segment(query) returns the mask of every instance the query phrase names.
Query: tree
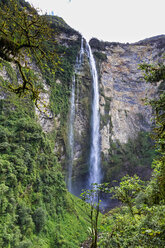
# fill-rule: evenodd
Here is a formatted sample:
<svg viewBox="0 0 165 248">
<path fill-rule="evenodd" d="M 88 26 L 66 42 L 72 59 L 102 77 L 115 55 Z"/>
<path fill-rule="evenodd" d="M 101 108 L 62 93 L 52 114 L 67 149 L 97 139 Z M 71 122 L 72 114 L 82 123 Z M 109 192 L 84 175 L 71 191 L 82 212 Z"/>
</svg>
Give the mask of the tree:
<svg viewBox="0 0 165 248">
<path fill-rule="evenodd" d="M 90 248 L 97 248 L 98 234 L 98 224 L 100 209 L 100 202 L 101 204 L 100 196 L 101 192 L 107 193 L 108 192 L 107 185 L 108 187 L 108 183 L 99 184 L 95 183 L 93 184 L 92 185 L 92 189 L 85 190 L 81 193 L 80 197 L 81 196 L 83 201 L 87 201 L 90 205 L 90 213 L 89 217 L 90 217 L 91 230 L 92 242 Z"/>
<path fill-rule="evenodd" d="M 153 131 L 153 137 L 156 141 L 157 142 L 157 146 L 159 146 L 159 150 L 160 152 L 164 152 L 165 150 L 165 145 L 164 141 L 165 137 L 165 65 L 163 64 L 154 65 L 142 64 L 139 68 L 145 72 L 144 77 L 147 83 L 148 82 L 155 84 L 160 84 L 158 88 L 158 94 L 156 98 L 149 101 L 149 103 L 153 108 L 153 109 L 155 112 L 155 123 L 156 125 Z"/>
<path fill-rule="evenodd" d="M 119 186 L 115 186 L 110 189 L 110 193 L 113 193 L 112 199 L 113 198 L 120 200 L 123 203 L 127 205 L 129 209 L 132 216 L 133 218 L 134 216 L 133 207 L 135 199 L 138 194 L 144 188 L 143 184 L 144 185 L 143 181 L 141 181 L 139 177 L 135 175 L 133 176 L 135 177 L 131 177 L 127 175 L 122 178 L 120 183 Z"/>
<path fill-rule="evenodd" d="M 0 61 L 5 61 L 13 63 L 19 71 L 19 75 L 22 79 L 22 83 L 18 85 L 9 84 L 10 89 L 14 92 L 20 96 L 30 93 L 31 98 L 37 105 L 37 100 L 39 99 L 39 95 L 41 88 L 37 83 L 38 79 L 37 75 L 32 69 L 32 63 L 36 65 L 40 71 L 47 70 L 52 73 L 54 73 L 59 64 L 59 59 L 55 49 L 52 49 L 55 43 L 53 40 L 53 31 L 50 27 L 45 15 L 43 16 L 38 15 L 37 11 L 32 7 L 23 6 L 19 4 L 17 0 L 8 0 L 6 3 L 0 2 Z"/>
<path fill-rule="evenodd" d="M 154 84 L 158 84 L 159 82 L 158 90 L 158 94 L 156 98 L 149 101 L 149 103 L 152 107 L 155 113 L 155 127 L 153 130 L 152 136 L 156 143 L 156 148 L 160 155 L 159 156 L 154 162 L 154 173 L 155 183 L 158 185 L 159 189 L 159 197 L 157 194 L 156 198 L 160 200 L 158 201 L 164 200 L 165 202 L 165 66 L 164 64 L 150 65 L 146 64 L 142 64 L 141 66 L 140 64 L 140 69 L 144 71 L 144 77 L 146 81 Z"/>
<path fill-rule="evenodd" d="M 42 230 L 45 224 L 46 220 L 46 215 L 44 210 L 40 207 L 38 208 L 34 211 L 33 218 L 33 220 L 35 224 L 36 230 L 38 233 Z"/>
</svg>

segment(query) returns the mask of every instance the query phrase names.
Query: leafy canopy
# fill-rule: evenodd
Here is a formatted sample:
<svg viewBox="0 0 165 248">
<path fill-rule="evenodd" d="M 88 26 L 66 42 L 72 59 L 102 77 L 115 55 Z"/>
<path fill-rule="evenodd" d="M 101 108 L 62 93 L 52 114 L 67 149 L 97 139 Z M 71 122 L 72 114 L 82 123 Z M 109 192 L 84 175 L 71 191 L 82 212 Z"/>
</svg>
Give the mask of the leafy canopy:
<svg viewBox="0 0 165 248">
<path fill-rule="evenodd" d="M 153 130 L 153 137 L 156 142 L 156 147 L 160 154 L 160 157 L 153 163 L 154 169 L 155 184 L 156 182 L 158 187 L 159 192 L 156 198 L 159 198 L 158 202 L 159 201 L 165 201 L 165 66 L 164 64 L 152 65 L 143 64 L 139 67 L 145 72 L 145 80 L 148 82 L 155 83 L 155 84 L 159 83 L 158 90 L 158 96 L 154 99 L 150 100 L 150 102 L 149 102 L 153 108 L 155 112 L 155 127 Z"/>
<path fill-rule="evenodd" d="M 14 92 L 20 96 L 30 93 L 31 99 L 35 101 L 36 105 L 39 97 L 41 86 L 37 85 L 38 78 L 36 73 L 32 72 L 32 63 L 37 66 L 36 69 L 40 72 L 46 70 L 54 74 L 56 69 L 59 64 L 59 59 L 57 54 L 54 48 L 54 43 L 53 36 L 54 30 L 51 29 L 46 17 L 47 16 L 40 16 L 35 9 L 30 6 L 28 7 L 21 6 L 16 0 L 8 0 L 6 3 L 0 2 L 0 61 L 12 62 L 14 66 L 18 69 L 20 78 L 22 82 L 18 85 L 14 85 L 10 83 L 10 89 Z"/>
</svg>

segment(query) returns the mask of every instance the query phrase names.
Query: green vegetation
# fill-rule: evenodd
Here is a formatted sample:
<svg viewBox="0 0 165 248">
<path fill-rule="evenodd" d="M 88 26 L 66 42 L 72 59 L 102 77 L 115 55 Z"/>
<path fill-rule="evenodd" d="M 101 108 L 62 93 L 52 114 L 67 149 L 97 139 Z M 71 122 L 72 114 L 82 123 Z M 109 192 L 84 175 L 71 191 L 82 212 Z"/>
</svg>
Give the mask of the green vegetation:
<svg viewBox="0 0 165 248">
<path fill-rule="evenodd" d="M 107 125 L 108 122 L 110 122 L 110 128 L 112 129 L 111 115 L 109 115 L 110 110 L 110 106 L 111 98 L 109 97 L 105 97 L 102 93 L 102 92 L 100 93 L 104 96 L 105 102 L 104 111 L 104 115 L 102 115 L 100 116 L 101 120 L 101 129 L 106 125 Z"/>
<path fill-rule="evenodd" d="M 156 205 L 152 207 L 145 206 L 144 205 L 139 214 L 138 210 L 136 214 L 136 207 L 134 204 L 134 213 L 135 217 L 132 217 L 129 211 L 128 207 L 117 208 L 109 212 L 103 221 L 104 225 L 102 225 L 102 231 L 100 240 L 99 245 L 100 248 L 112 248 L 118 247 L 125 248 L 129 247 L 148 248 L 163 248 L 165 244 L 164 234 L 165 232 L 164 226 L 165 218 L 165 206 Z"/>
<path fill-rule="evenodd" d="M 159 88 L 160 92 L 159 97 L 149 102 L 155 111 L 155 118 L 156 126 L 152 133 L 157 149 L 155 153 L 149 134 L 141 133 L 133 140 L 129 140 L 127 144 L 111 143 L 111 148 L 108 159 L 104 159 L 103 169 L 105 173 L 105 180 L 122 179 L 119 183 L 114 182 L 110 192 L 112 197 L 121 201 L 121 207 L 112 210 L 103 218 L 101 227 L 98 225 L 99 209 L 99 195 L 95 189 L 84 192 L 84 196 L 92 200 L 98 195 L 96 206 L 92 201 L 90 206 L 74 196 L 67 192 L 62 172 L 61 166 L 58 162 L 54 152 L 55 140 L 60 139 L 66 144 L 67 124 L 67 116 L 69 104 L 70 89 L 76 58 L 80 44 L 80 39 L 73 41 L 71 46 L 68 40 L 67 47 L 53 41 L 55 35 L 65 30 L 67 35 L 76 33 L 61 18 L 44 16 L 39 16 L 35 10 L 22 0 L 0 0 L 0 68 L 2 72 L 0 79 L 1 96 L 0 101 L 0 247 L 7 248 L 52 248 L 56 247 L 63 248 L 78 248 L 83 241 L 89 236 L 89 229 L 92 235 L 92 247 L 108 248 L 113 247 L 123 247 L 154 248 L 165 247 L 165 94 L 164 90 L 165 74 L 165 65 L 142 65 L 141 67 L 146 73 L 146 80 L 154 83 L 161 81 Z M 51 93 L 50 100 L 50 107 L 53 114 L 60 117 L 59 133 L 55 130 L 48 134 L 44 133 L 36 118 L 34 106 L 43 87 L 43 78 L 49 84 Z M 147 182 L 149 166 L 156 154 L 157 156 L 152 164 L 153 170 L 151 179 Z M 99 63 L 106 60 L 106 56 L 101 53 L 95 53 Z M 108 116 L 110 104 L 110 99 L 106 99 L 105 112 Z M 83 166 L 83 170 L 77 172 L 84 174 L 87 168 Z M 84 95 L 83 101 L 87 107 L 88 102 Z M 61 64 L 55 75 L 55 70 L 59 64 L 59 58 Z M 17 95 L 8 91 L 9 86 Z M 24 97 L 19 99 L 17 94 Z M 130 176 L 125 176 L 128 172 Z"/>
<path fill-rule="evenodd" d="M 40 98 L 40 92 L 44 92 L 43 85 L 43 78 L 50 87 L 50 108 L 53 114 L 60 117 L 60 135 L 65 137 L 67 131 L 65 125 L 67 118 L 69 104 L 70 90 L 70 85 L 72 81 L 72 77 L 74 72 L 74 67 L 80 44 L 79 39 L 72 42 L 71 46 L 67 46 L 61 45 L 55 41 L 57 35 L 64 31 L 68 34 L 74 34 L 78 35 L 78 33 L 68 26 L 61 18 L 52 16 L 42 16 L 38 15 L 37 11 L 28 4 L 23 1 L 11 0 L 5 1 L 1 0 L 0 3 L 0 11 L 1 15 L 0 20 L 1 25 L 0 32 L 1 45 L 0 60 L 2 67 L 5 65 L 5 69 L 7 72 L 7 78 L 5 84 L 6 87 L 12 91 L 23 97 L 29 94 L 32 100 L 34 101 L 38 108 L 44 104 Z M 14 73 L 9 62 L 15 64 L 15 71 Z M 15 73 L 15 78 L 12 77 Z M 11 71 L 12 76 L 9 75 Z M 58 79 L 59 83 L 56 83 Z"/>
<path fill-rule="evenodd" d="M 34 233 L 40 233 L 45 225 L 45 216 L 47 215 L 53 218 L 57 215 L 57 210 L 61 211 L 62 207 L 64 204 L 64 197 L 66 193 L 65 185 L 60 170 L 53 152 L 53 147 L 42 131 L 41 127 L 37 125 L 34 117 L 34 113 L 28 99 L 20 102 L 14 97 L 9 96 L 7 100 L 1 100 L 1 125 L 0 127 L 1 133 L 0 145 L 1 159 L 1 234 L 0 241 L 1 247 L 21 247 L 21 244 L 26 242 L 30 244 Z M 61 187 L 58 189 L 60 183 Z"/>
<path fill-rule="evenodd" d="M 51 28 L 57 32 L 55 33 L 59 33 L 63 32 L 68 35 L 76 35 L 79 33 L 76 31 L 67 24 L 61 17 L 55 16 L 47 16 L 47 19 L 50 24 L 51 24 Z"/>
<path fill-rule="evenodd" d="M 57 45 L 56 48 L 57 52 L 61 57 L 61 65 L 62 71 L 58 70 L 56 74 L 56 77 L 60 79 L 64 84 L 69 85 L 72 79 L 75 64 L 77 55 L 80 48 L 80 46 L 79 41 L 74 41 L 76 42 L 72 42 L 72 46 L 68 47 L 61 45 Z"/>
<path fill-rule="evenodd" d="M 73 42 L 73 46 L 71 47 L 67 47 L 60 45 L 56 45 L 56 50 L 61 58 L 61 66 L 62 70 L 58 70 L 56 73 L 55 78 L 54 80 L 51 79 L 51 75 L 47 76 L 49 77 L 49 81 L 48 81 L 51 87 L 51 94 L 50 99 L 51 105 L 51 109 L 55 115 L 57 115 L 61 112 L 61 121 L 62 123 L 64 117 L 66 122 L 66 117 L 68 112 L 70 93 L 70 86 L 71 84 L 74 71 L 74 67 L 79 48 L 79 44 L 77 42 Z M 55 84 L 55 80 L 57 81 L 58 78 L 59 82 Z"/>
<path fill-rule="evenodd" d="M 30 85 L 28 80 L 25 84 L 25 89 L 18 94 L 24 98 L 19 98 L 13 93 L 9 92 L 9 85 L 16 88 L 24 87 L 21 83 L 21 71 L 29 78 L 33 80 L 34 90 L 42 90 L 44 78 L 51 88 L 51 94 L 50 105 L 52 112 L 56 115 L 60 114 L 61 119 L 60 135 L 65 137 L 65 124 L 69 104 L 70 86 L 74 69 L 74 65 L 78 48 L 78 44 L 75 40 L 73 47 L 66 47 L 55 44 L 52 40 L 48 40 L 42 44 L 46 52 L 48 51 L 47 56 L 55 50 L 61 58 L 61 69 L 59 69 L 55 78 L 54 69 L 54 64 L 49 56 L 50 61 L 46 61 L 43 56 L 41 64 L 36 67 L 37 62 L 35 56 L 41 56 L 40 52 L 33 53 L 33 49 L 29 51 L 32 64 L 32 68 L 20 68 L 10 63 L 12 61 L 1 57 L 0 69 L 5 73 L 0 78 L 1 97 L 0 104 L 0 206 L 0 247 L 25 248 L 36 248 L 40 247 L 47 248 L 53 247 L 72 248 L 78 248 L 88 235 L 87 231 L 89 226 L 88 217 L 83 217 L 87 207 L 82 206 L 81 201 L 67 192 L 61 168 L 54 153 L 56 131 L 54 130 L 48 135 L 43 132 L 41 127 L 37 122 L 31 94 L 25 94 L 32 88 L 26 89 Z M 12 42 L 23 42 L 19 37 L 13 38 L 17 33 L 17 25 L 15 27 L 11 19 L 19 16 L 25 15 L 25 21 L 28 16 L 25 11 L 32 11 L 34 21 L 38 22 L 35 10 L 32 10 L 29 6 L 25 6 L 23 1 L 23 7 L 27 7 L 16 12 L 14 17 L 6 16 L 6 32 L 9 32 L 9 37 Z M 20 57 L 27 53 L 27 49 L 22 48 Z M 12 28 L 8 30 L 7 22 L 10 18 Z M 17 8 L 17 5 L 11 5 L 10 8 Z M 15 31 L 12 37 L 10 35 L 11 30 Z M 5 55 L 5 47 L 3 51 L 3 55 Z M 2 4 L 6 4 L 6 2 L 1 1 Z M 28 21 L 33 21 L 30 17 Z M 12 46 L 11 49 L 11 54 L 13 53 Z M 55 58 L 54 63 L 58 62 Z M 57 79 L 61 82 L 56 83 Z M 4 15 L 4 9 L 1 9 Z M 43 17 L 38 20 L 42 21 Z"/>
<path fill-rule="evenodd" d="M 17 247 L 71 247 L 79 247 L 79 245 L 87 236 L 88 218 L 84 219 L 84 209 L 81 204 L 81 200 L 74 197 L 67 193 L 66 188 L 60 167 L 54 154 L 54 144 L 42 130 L 36 122 L 34 107 L 31 101 L 28 97 L 20 99 L 14 94 L 9 94 L 4 86 L 6 82 L 1 79 L 1 89 L 4 95 L 8 97 L 0 101 L 0 169 L 0 190 L 1 194 L 0 203 L 0 247 Z M 12 75 L 12 69 L 10 68 L 11 77 Z M 13 79 L 15 75 L 13 69 Z"/>
<path fill-rule="evenodd" d="M 136 138 L 135 139 L 131 139 L 125 144 L 121 144 L 118 142 L 111 142 L 111 147 L 109 151 L 109 157 L 104 159 L 103 166 L 103 170 L 105 173 L 105 181 L 109 181 L 111 182 L 115 179 L 119 180 L 120 179 L 125 175 L 127 174 L 131 175 L 138 174 L 141 178 L 146 179 L 144 180 L 149 179 L 151 171 L 150 167 L 154 157 L 155 157 L 156 153 L 154 149 L 154 145 L 151 139 L 149 134 L 145 132 L 140 132 Z"/>
<path fill-rule="evenodd" d="M 152 137 L 154 137 L 158 154 L 152 164 L 153 170 L 151 179 L 147 182 L 142 182 L 136 175 L 133 177 L 125 176 L 118 185 L 111 188 L 111 193 L 113 193 L 113 197 L 121 201 L 122 207 L 111 210 L 105 217 L 102 224 L 102 231 L 100 236 L 99 247 L 102 248 L 120 247 L 125 248 L 129 247 L 148 248 L 156 248 L 165 247 L 165 151 L 164 147 L 165 141 L 165 93 L 164 89 L 165 77 L 165 66 L 163 65 L 154 66 L 150 65 L 142 65 L 141 67 L 146 73 L 146 80 L 155 83 L 161 81 L 159 96 L 155 99 L 150 100 L 150 103 L 155 111 L 155 127 L 153 130 Z"/>
<path fill-rule="evenodd" d="M 49 24 L 44 16 L 40 16 L 34 8 L 30 8 L 30 5 L 26 6 L 26 4 L 21 5 L 20 1 L 14 0 L 9 0 L 7 1 L 1 1 L 0 4 L 0 61 L 5 61 L 13 63 L 17 69 L 20 77 L 22 81 L 19 85 L 15 85 L 10 82 L 10 89 L 14 92 L 20 96 L 30 94 L 32 100 L 37 104 L 37 100 L 39 99 L 39 94 L 41 90 L 40 86 L 36 84 L 39 79 L 38 75 L 32 70 L 32 63 L 38 66 L 40 70 L 44 72 L 48 71 L 53 74 L 54 74 L 59 64 L 59 59 L 54 47 L 55 40 L 54 42 L 51 37 L 55 34 L 52 31 Z M 47 49 L 48 44 L 51 45 L 52 49 Z"/>
<path fill-rule="evenodd" d="M 107 58 L 106 54 L 101 52 L 96 51 L 95 50 L 94 55 L 96 58 L 97 59 L 101 62 L 105 62 L 107 59 Z"/>
<path fill-rule="evenodd" d="M 62 155 L 61 150 L 66 151 L 68 150 L 68 142 L 67 138 L 68 126 L 67 124 L 68 120 L 68 116 L 70 100 L 70 95 L 72 82 L 74 71 L 74 67 L 76 62 L 76 58 L 79 50 L 80 45 L 78 41 L 73 41 L 71 46 L 68 47 L 60 45 L 61 44 L 56 44 L 56 50 L 60 56 L 61 64 L 60 66 L 62 70 L 58 69 L 56 73 L 54 78 L 53 79 L 51 73 L 47 74 L 47 79 L 46 79 L 50 86 L 50 108 L 55 116 L 61 117 L 60 118 L 60 127 L 59 127 L 57 132 L 56 133 L 56 141 L 58 144 L 58 150 L 57 152 L 59 156 L 60 160 L 61 160 Z M 66 166 L 65 160 L 62 165 L 64 170 L 65 164 Z"/>
<path fill-rule="evenodd" d="M 101 193 L 106 192 L 106 188 L 107 184 L 100 184 L 94 183 L 90 186 L 93 188 L 87 190 L 83 190 L 83 191 L 80 196 L 85 202 L 87 201 L 90 205 L 90 209 L 89 207 L 86 203 L 87 208 L 86 215 L 88 216 L 89 214 L 90 224 L 90 229 L 91 243 L 90 248 L 97 248 L 98 240 L 98 231 L 99 221 L 100 207 L 101 201 L 100 199 Z"/>
</svg>

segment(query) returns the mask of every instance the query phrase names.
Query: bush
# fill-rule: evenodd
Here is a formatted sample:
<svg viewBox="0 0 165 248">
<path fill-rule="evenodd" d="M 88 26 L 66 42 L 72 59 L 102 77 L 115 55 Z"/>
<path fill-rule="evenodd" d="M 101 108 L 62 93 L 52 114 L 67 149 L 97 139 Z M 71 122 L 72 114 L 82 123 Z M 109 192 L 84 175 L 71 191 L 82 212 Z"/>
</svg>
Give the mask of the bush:
<svg viewBox="0 0 165 248">
<path fill-rule="evenodd" d="M 43 228 L 45 224 L 46 220 L 46 215 L 44 210 L 40 207 L 41 208 L 37 208 L 34 212 L 33 216 L 33 220 L 35 224 L 36 232 L 37 232 L 39 233 Z"/>
</svg>

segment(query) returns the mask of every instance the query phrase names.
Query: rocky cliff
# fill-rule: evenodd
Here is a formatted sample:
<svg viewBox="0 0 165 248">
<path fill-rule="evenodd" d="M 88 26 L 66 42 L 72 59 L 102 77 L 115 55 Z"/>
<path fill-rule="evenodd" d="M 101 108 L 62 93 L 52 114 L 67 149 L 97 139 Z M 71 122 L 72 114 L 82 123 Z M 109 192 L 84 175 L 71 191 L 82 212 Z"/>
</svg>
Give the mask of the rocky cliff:
<svg viewBox="0 0 165 248">
<path fill-rule="evenodd" d="M 151 107 L 147 105 L 145 99 L 149 99 L 153 97 L 157 94 L 157 86 L 146 83 L 143 78 L 143 74 L 138 68 L 140 63 L 149 63 L 149 64 L 162 62 L 162 56 L 165 51 L 165 36 L 158 36 L 132 44 L 127 44 L 103 42 L 93 38 L 90 42 L 97 63 L 97 67 L 99 76 L 101 131 L 102 168 L 105 180 L 109 180 L 116 175 L 122 176 L 126 173 L 132 174 L 136 172 L 146 179 L 149 175 L 151 170 L 150 166 L 153 155 L 151 141 L 147 134 L 151 130 L 153 113 Z M 92 81 L 87 53 L 85 52 L 83 56 L 83 62 L 80 68 L 75 73 L 75 67 L 73 66 L 71 75 L 76 74 L 76 97 L 75 101 L 76 107 L 76 112 L 74 124 L 74 150 L 73 173 L 73 183 L 77 189 L 85 186 L 88 177 L 89 161 L 90 135 L 90 122 L 92 89 Z M 55 115 L 57 136 L 56 148 L 55 150 L 58 155 L 59 159 L 62 163 L 67 177 L 68 155 L 68 139 L 69 103 L 70 95 L 67 95 L 68 101 L 68 107 L 66 111 L 67 114 L 62 118 L 63 113 L 59 111 L 58 115 Z M 62 46 L 68 49 L 72 49 L 73 44 L 77 44 L 77 56 L 75 56 L 75 65 L 80 49 L 81 38 L 79 34 L 67 32 L 63 29 L 58 37 L 58 41 Z M 57 76 L 56 81 L 57 85 L 63 85 L 63 78 Z M 143 156 L 139 150 L 139 146 L 146 152 L 144 159 L 138 158 Z M 72 79 L 72 75 L 67 82 L 71 90 Z M 84 42 L 84 50 L 85 48 L 85 40 Z M 47 126 L 53 126 L 49 124 Z"/>
<path fill-rule="evenodd" d="M 93 49 L 106 55 L 106 60 L 102 62 L 99 69 L 100 73 L 100 104 L 101 122 L 102 150 L 104 154 L 107 154 L 110 147 L 110 141 L 118 140 L 122 143 L 127 143 L 129 138 L 136 138 L 138 131 L 150 131 L 151 125 L 152 109 L 144 103 L 144 99 L 147 98 L 149 99 L 153 97 L 156 92 L 156 87 L 146 83 L 143 78 L 142 72 L 138 68 L 140 63 L 146 63 L 151 64 L 161 62 L 161 57 L 165 50 L 165 37 L 163 36 L 152 38 L 133 44 L 107 43 L 98 42 L 97 40 L 91 40 L 91 45 Z"/>
<path fill-rule="evenodd" d="M 134 154 L 138 153 L 135 141 L 139 139 L 138 135 L 140 134 L 149 132 L 153 123 L 153 115 L 151 107 L 146 104 L 146 100 L 154 97 L 157 93 L 157 86 L 146 83 L 143 78 L 143 73 L 138 68 L 140 63 L 145 63 L 150 64 L 163 62 L 163 55 L 165 51 L 165 36 L 158 36 L 131 44 L 112 43 L 106 42 L 101 42 L 96 39 L 92 39 L 90 43 L 98 61 L 98 69 L 100 77 L 100 104 L 101 126 L 101 140 L 102 164 L 105 171 L 111 174 L 110 168 L 114 162 L 111 158 L 114 154 L 118 156 L 119 160 L 122 157 L 120 162 L 121 166 L 125 172 L 134 173 L 135 169 L 129 171 L 128 167 L 136 167 L 137 163 L 134 161 L 124 161 L 123 157 L 126 156 L 128 143 L 133 142 L 135 146 L 134 151 L 132 150 Z M 141 176 L 150 173 L 141 167 L 140 172 Z M 141 147 L 145 142 L 142 137 L 141 142 Z M 114 143 L 118 144 L 117 147 L 113 148 Z M 120 174 L 120 169 L 114 172 Z M 127 164 L 125 169 L 123 164 Z M 141 161 L 138 165 L 143 164 Z M 149 161 L 145 161 L 148 165 Z M 137 154 L 136 159 L 139 159 Z"/>
</svg>

